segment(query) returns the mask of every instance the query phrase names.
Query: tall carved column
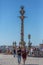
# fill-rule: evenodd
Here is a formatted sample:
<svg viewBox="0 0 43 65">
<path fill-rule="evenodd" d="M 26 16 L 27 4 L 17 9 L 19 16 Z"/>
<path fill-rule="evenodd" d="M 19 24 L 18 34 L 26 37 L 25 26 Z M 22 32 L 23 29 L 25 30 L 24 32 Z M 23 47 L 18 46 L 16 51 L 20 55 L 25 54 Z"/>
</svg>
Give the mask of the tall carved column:
<svg viewBox="0 0 43 65">
<path fill-rule="evenodd" d="M 22 5 L 20 12 L 21 16 L 18 17 L 21 19 L 21 39 L 20 43 L 21 45 L 25 45 L 24 38 L 24 17 L 25 19 L 24 13 L 25 15 L 24 7 Z"/>
</svg>

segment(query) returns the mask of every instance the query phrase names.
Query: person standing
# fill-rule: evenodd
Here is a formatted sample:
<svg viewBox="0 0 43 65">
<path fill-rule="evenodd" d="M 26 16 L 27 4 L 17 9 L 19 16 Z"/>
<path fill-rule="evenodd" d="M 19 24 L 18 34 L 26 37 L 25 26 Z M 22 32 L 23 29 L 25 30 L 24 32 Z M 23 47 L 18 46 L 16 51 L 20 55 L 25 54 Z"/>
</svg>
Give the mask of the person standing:
<svg viewBox="0 0 43 65">
<path fill-rule="evenodd" d="M 30 56 L 33 56 L 33 48 L 31 48 L 30 51 Z"/>
<path fill-rule="evenodd" d="M 16 48 L 14 46 L 14 58 L 16 54 Z"/>
<path fill-rule="evenodd" d="M 25 65 L 25 62 L 27 57 L 26 48 L 24 47 L 22 47 L 22 52 L 23 64 Z"/>
<path fill-rule="evenodd" d="M 20 65 L 21 61 L 21 49 L 20 45 L 17 49 L 17 55 L 18 61 L 18 65 Z"/>
</svg>

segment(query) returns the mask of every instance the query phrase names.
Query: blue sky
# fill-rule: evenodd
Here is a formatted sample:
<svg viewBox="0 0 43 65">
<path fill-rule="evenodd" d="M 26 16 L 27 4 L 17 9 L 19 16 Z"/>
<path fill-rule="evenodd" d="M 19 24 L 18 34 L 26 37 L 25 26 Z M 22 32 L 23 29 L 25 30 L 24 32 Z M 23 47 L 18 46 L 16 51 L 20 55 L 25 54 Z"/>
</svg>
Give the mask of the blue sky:
<svg viewBox="0 0 43 65">
<path fill-rule="evenodd" d="M 25 15 L 26 16 L 28 17 L 24 20 L 24 36 L 25 34 L 24 39 L 27 45 L 28 43 L 28 34 L 31 34 L 31 41 L 33 45 L 40 45 L 38 44 L 42 43 L 43 37 L 43 0 L 0 0 L 0 45 L 12 45 L 12 42 L 15 41 L 16 41 L 18 45 L 20 41 L 20 31 L 21 27 L 20 29 L 21 24 L 21 20 L 17 17 L 19 16 L 20 16 L 20 15 L 19 11 L 21 6 L 23 5 L 26 12 Z"/>
</svg>

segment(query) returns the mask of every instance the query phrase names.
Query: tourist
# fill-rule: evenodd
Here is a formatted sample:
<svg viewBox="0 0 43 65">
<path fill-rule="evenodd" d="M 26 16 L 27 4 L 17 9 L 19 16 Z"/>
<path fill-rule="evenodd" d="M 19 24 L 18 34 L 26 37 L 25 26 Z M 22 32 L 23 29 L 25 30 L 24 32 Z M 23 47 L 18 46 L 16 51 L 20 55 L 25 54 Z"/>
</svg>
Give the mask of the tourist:
<svg viewBox="0 0 43 65">
<path fill-rule="evenodd" d="M 16 48 L 14 46 L 14 58 L 16 54 Z"/>
<path fill-rule="evenodd" d="M 30 56 L 33 56 L 33 48 L 31 48 L 30 51 Z"/>
<path fill-rule="evenodd" d="M 20 65 L 21 61 L 21 49 L 20 45 L 17 49 L 17 55 L 18 61 L 18 65 Z"/>
<path fill-rule="evenodd" d="M 25 62 L 27 57 L 26 48 L 24 47 L 22 47 L 22 52 L 23 64 L 25 65 Z"/>
</svg>

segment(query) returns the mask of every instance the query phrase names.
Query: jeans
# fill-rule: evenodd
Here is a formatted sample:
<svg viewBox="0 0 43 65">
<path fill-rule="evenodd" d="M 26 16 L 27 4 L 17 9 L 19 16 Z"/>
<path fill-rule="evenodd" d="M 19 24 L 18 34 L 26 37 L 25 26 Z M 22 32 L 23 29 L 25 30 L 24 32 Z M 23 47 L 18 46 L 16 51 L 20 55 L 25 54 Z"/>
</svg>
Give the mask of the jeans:
<svg viewBox="0 0 43 65">
<path fill-rule="evenodd" d="M 18 55 L 18 62 L 20 65 L 21 59 L 21 55 Z"/>
</svg>

